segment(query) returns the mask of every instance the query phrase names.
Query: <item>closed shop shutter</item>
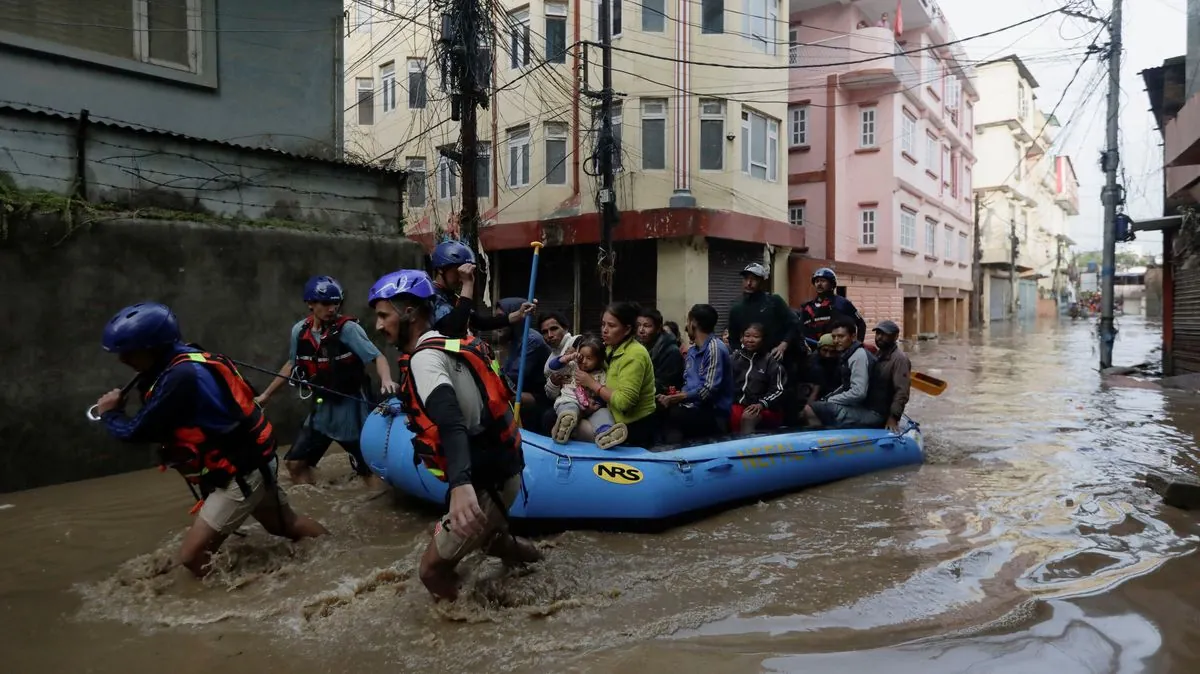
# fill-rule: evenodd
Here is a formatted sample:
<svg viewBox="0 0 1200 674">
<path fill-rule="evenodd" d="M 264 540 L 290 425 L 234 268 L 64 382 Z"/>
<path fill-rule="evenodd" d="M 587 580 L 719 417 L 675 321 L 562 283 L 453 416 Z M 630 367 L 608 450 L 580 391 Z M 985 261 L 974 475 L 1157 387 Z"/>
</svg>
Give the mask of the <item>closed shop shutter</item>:
<svg viewBox="0 0 1200 674">
<path fill-rule="evenodd" d="M 547 246 L 542 249 L 539 258 L 538 278 L 535 293 L 541 311 L 560 311 L 570 320 L 574 310 L 574 269 L 573 246 Z M 499 251 L 492 256 L 499 260 L 500 280 L 499 285 L 500 297 L 523 297 L 527 294 L 532 262 L 532 248 Z"/>
<path fill-rule="evenodd" d="M 653 239 L 614 242 L 616 261 L 612 296 L 615 301 L 633 301 L 645 308 L 655 308 L 657 301 L 657 241 Z M 607 296 L 599 281 L 597 256 L 599 247 L 595 245 L 580 246 L 581 296 L 580 332 L 590 332 L 598 335 Z"/>
<path fill-rule="evenodd" d="M 1200 267 L 1190 269 L 1176 269 L 1174 275 L 1173 362 L 1176 374 L 1200 373 Z"/>
<path fill-rule="evenodd" d="M 721 334 L 726 328 L 731 307 L 743 297 L 741 272 L 750 263 L 763 263 L 765 248 L 763 244 L 730 241 L 710 238 L 708 242 L 708 303 L 717 310 L 719 317 L 716 334 Z M 680 317 L 681 328 L 685 317 Z"/>
<path fill-rule="evenodd" d="M 989 280 L 989 310 L 990 320 L 994 321 L 1005 320 L 1007 317 L 1011 293 L 1009 283 L 1009 279 L 996 276 L 992 276 Z"/>
<path fill-rule="evenodd" d="M 1020 319 L 1025 320 L 1030 320 L 1036 318 L 1038 291 L 1037 281 L 1022 279 L 1019 282 Z"/>
</svg>

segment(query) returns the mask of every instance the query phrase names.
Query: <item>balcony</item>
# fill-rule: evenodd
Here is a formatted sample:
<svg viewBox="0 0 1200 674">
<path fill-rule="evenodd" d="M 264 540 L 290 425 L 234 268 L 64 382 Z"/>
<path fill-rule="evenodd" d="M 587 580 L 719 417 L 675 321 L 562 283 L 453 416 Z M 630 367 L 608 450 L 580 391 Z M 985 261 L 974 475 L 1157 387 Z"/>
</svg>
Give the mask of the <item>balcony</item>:
<svg viewBox="0 0 1200 674">
<path fill-rule="evenodd" d="M 909 56 L 897 52 L 902 51 L 894 41 L 892 30 L 887 28 L 871 27 L 817 42 L 790 46 L 788 64 L 807 70 L 826 70 L 840 74 L 840 82 L 847 87 L 871 87 L 898 84 L 916 84 L 920 76 Z"/>
</svg>

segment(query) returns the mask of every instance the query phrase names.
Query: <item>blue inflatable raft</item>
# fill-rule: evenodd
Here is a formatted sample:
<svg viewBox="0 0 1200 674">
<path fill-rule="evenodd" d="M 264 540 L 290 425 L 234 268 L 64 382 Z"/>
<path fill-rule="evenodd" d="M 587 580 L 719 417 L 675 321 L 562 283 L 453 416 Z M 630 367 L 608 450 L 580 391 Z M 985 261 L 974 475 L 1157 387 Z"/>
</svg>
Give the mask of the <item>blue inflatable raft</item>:
<svg viewBox="0 0 1200 674">
<path fill-rule="evenodd" d="M 568 528 L 660 525 L 718 507 L 923 461 L 923 441 L 917 423 L 908 421 L 906 430 L 898 436 L 883 429 L 793 431 L 715 438 L 704 444 L 663 447 L 647 450 L 639 448 L 598 449 L 594 444 L 573 441 L 561 446 L 545 436 L 523 430 L 525 497 L 519 497 L 510 510 L 510 519 L 534 526 L 553 523 Z M 375 474 L 405 494 L 441 507 L 446 503 L 446 487 L 423 466 L 414 464 L 410 431 L 395 399 L 389 399 L 371 413 L 361 433 L 362 454 Z"/>
</svg>

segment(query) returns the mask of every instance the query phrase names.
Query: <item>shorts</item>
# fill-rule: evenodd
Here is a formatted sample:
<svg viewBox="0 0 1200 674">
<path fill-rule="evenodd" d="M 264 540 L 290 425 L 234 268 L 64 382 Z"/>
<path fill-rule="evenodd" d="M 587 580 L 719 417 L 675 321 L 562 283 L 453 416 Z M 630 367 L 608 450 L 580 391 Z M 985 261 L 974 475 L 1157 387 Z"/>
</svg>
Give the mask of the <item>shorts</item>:
<svg viewBox="0 0 1200 674">
<path fill-rule="evenodd" d="M 885 421 L 882 416 L 869 409 L 824 401 L 815 401 L 810 404 L 812 409 L 824 426 L 836 428 L 883 428 Z"/>
<path fill-rule="evenodd" d="M 274 479 L 270 484 L 264 484 L 262 471 L 254 470 L 242 476 L 243 481 L 251 491 L 250 497 L 246 496 L 236 481 L 231 481 L 226 487 L 215 490 L 207 496 L 197 516 L 210 527 L 223 535 L 228 535 L 239 528 L 260 506 L 265 504 L 280 508 L 288 507 L 288 499 L 286 493 Z M 266 468 L 273 476 L 276 472 L 278 465 L 277 460 L 273 459 Z"/>
<path fill-rule="evenodd" d="M 438 557 L 447 562 L 457 563 L 470 553 L 489 544 L 496 535 L 506 533 L 508 529 L 507 511 L 515 501 L 522 488 L 522 478 L 520 473 L 508 479 L 497 492 L 503 503 L 503 511 L 488 492 L 475 487 L 480 509 L 484 512 L 485 521 L 482 532 L 477 535 L 464 537 L 453 531 L 448 513 L 435 526 L 433 537 Z"/>
<path fill-rule="evenodd" d="M 764 408 L 760 413 L 756 429 L 771 429 L 781 427 L 783 420 L 782 414 L 776 411 Z M 743 416 L 746 406 L 738 404 L 734 404 L 731 409 L 730 422 L 730 430 L 734 432 L 740 432 L 742 423 Z"/>
<path fill-rule="evenodd" d="M 303 461 L 310 467 L 315 467 L 335 440 L 313 429 L 311 423 L 303 425 L 297 438 L 284 457 L 285 461 Z M 371 470 L 363 458 L 359 441 L 338 441 L 348 454 L 351 465 L 357 475 L 366 476 L 371 474 Z"/>
</svg>

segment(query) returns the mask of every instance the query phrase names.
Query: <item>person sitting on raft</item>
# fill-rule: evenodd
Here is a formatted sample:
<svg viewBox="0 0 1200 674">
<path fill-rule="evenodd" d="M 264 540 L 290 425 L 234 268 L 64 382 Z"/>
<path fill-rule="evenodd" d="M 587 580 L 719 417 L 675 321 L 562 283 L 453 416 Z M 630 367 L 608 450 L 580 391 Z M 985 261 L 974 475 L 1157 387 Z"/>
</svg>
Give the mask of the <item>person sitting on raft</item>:
<svg viewBox="0 0 1200 674">
<path fill-rule="evenodd" d="M 786 375 L 784 366 L 763 345 L 764 328 L 760 323 L 751 323 L 741 331 L 741 346 L 730 358 L 734 392 L 730 423 L 730 429 L 733 433 L 750 434 L 761 428 L 769 429 L 781 427 L 783 415 L 779 407 L 784 398 L 786 387 Z"/>
<path fill-rule="evenodd" d="M 565 369 L 554 371 L 550 370 L 550 362 L 556 357 L 569 353 L 580 336 L 572 334 L 569 329 L 569 323 L 565 316 L 555 310 L 539 314 L 536 320 L 537 328 L 550 350 L 550 356 L 544 364 L 543 373 L 545 380 L 544 393 L 547 400 L 555 401 L 562 392 L 562 387 L 567 381 L 568 375 L 573 375 L 572 371 Z M 555 411 L 551 408 L 544 413 L 541 426 L 546 429 L 552 429 L 557 419 Z"/>
<path fill-rule="evenodd" d="M 856 328 L 854 321 L 846 317 L 837 317 L 834 321 L 830 332 L 840 355 L 841 384 L 836 390 L 819 400 L 808 404 L 803 411 L 805 421 L 810 427 L 857 428 L 882 428 L 891 402 L 890 395 L 884 382 L 879 379 L 876 358 L 855 338 Z"/>
<path fill-rule="evenodd" d="M 824 334 L 818 341 L 815 357 L 810 358 L 805 368 L 801 386 L 800 386 L 803 404 L 808 404 L 836 390 L 841 385 L 840 361 L 839 354 L 832 335 Z"/>
<path fill-rule="evenodd" d="M 607 307 L 602 317 L 601 338 L 606 347 L 607 382 L 601 386 L 588 372 L 576 371 L 576 383 L 599 397 L 608 405 L 615 422 L 625 424 L 628 437 L 622 445 L 647 448 L 654 444 L 657 428 L 656 419 L 654 370 L 649 352 L 636 339 L 636 323 L 641 307 L 633 302 L 615 302 Z"/>
<path fill-rule="evenodd" d="M 184 477 L 197 500 L 197 519 L 183 537 L 178 561 L 198 578 L 209 574 L 211 557 L 248 517 L 253 517 L 271 534 L 295 540 L 320 536 L 329 533 L 319 522 L 292 511 L 286 493 L 277 481 L 278 465 L 273 427 L 254 400 L 255 392 L 228 359 L 182 342 L 176 315 L 164 304 L 140 303 L 121 309 L 105 326 L 102 343 L 105 351 L 116 354 L 121 362 L 138 373 L 137 383 L 145 402 L 132 419 L 124 414 L 125 396 L 119 388 L 106 393 L 96 403 L 97 411 L 111 436 L 126 443 L 161 442 L 159 454 L 163 468 L 176 468 Z"/>
<path fill-rule="evenodd" d="M 398 393 L 412 432 L 414 454 L 437 479 L 448 485 L 448 514 L 434 527 L 433 536 L 420 559 L 419 578 L 435 599 L 457 599 L 459 577 L 455 568 L 465 556 L 480 548 L 514 566 L 539 560 L 542 555 L 531 542 L 508 533 L 507 512 L 522 489 L 524 461 L 521 433 L 513 414 L 511 389 L 492 368 L 492 353 L 484 340 L 471 336 L 453 340 L 432 329 L 434 285 L 426 273 L 419 270 L 402 270 L 380 277 L 370 289 L 368 303 L 376 314 L 376 329 L 403 354 L 399 360 L 402 385 Z"/>
<path fill-rule="evenodd" d="M 688 313 L 686 330 L 692 344 L 687 355 L 684 388 L 681 392 L 658 396 L 658 403 L 669 409 L 669 424 L 666 435 L 668 442 L 677 443 L 684 439 L 722 434 L 727 431 L 732 403 L 732 381 L 730 375 L 730 359 L 727 347 L 714 333 L 718 318 L 717 310 L 708 304 L 696 304 Z"/>
<path fill-rule="evenodd" d="M 524 332 L 523 322 L 508 325 L 509 342 L 502 371 L 516 387 L 521 370 L 521 355 L 523 343 L 526 350 L 521 396 L 521 425 L 532 430 L 544 431 L 540 426 L 543 412 L 550 408 L 550 400 L 546 394 L 546 378 L 544 367 L 550 357 L 551 350 L 540 334 L 532 328 Z M 502 298 L 498 303 L 497 316 L 511 316 L 519 313 L 529 304 L 523 297 Z"/>
<path fill-rule="evenodd" d="M 605 449 L 618 445 L 627 439 L 628 433 L 625 424 L 615 422 L 605 402 L 592 392 L 576 383 L 575 374 L 580 371 L 588 373 L 602 388 L 607 380 L 604 364 L 604 344 L 598 337 L 589 335 L 579 339 L 575 348 L 567 355 L 551 357 L 549 364 L 552 372 L 567 371 L 567 379 L 554 403 L 554 410 L 557 416 L 550 434 L 556 442 L 562 444 L 572 439 L 594 441 L 598 447 Z"/>
<path fill-rule="evenodd" d="M 899 433 L 899 425 L 910 396 L 911 380 L 911 364 L 906 354 L 899 349 L 898 344 L 900 328 L 894 321 L 883 320 L 873 329 L 875 344 L 878 349 L 877 362 L 879 379 L 886 388 L 889 407 L 885 427 L 893 433 Z"/>
</svg>

